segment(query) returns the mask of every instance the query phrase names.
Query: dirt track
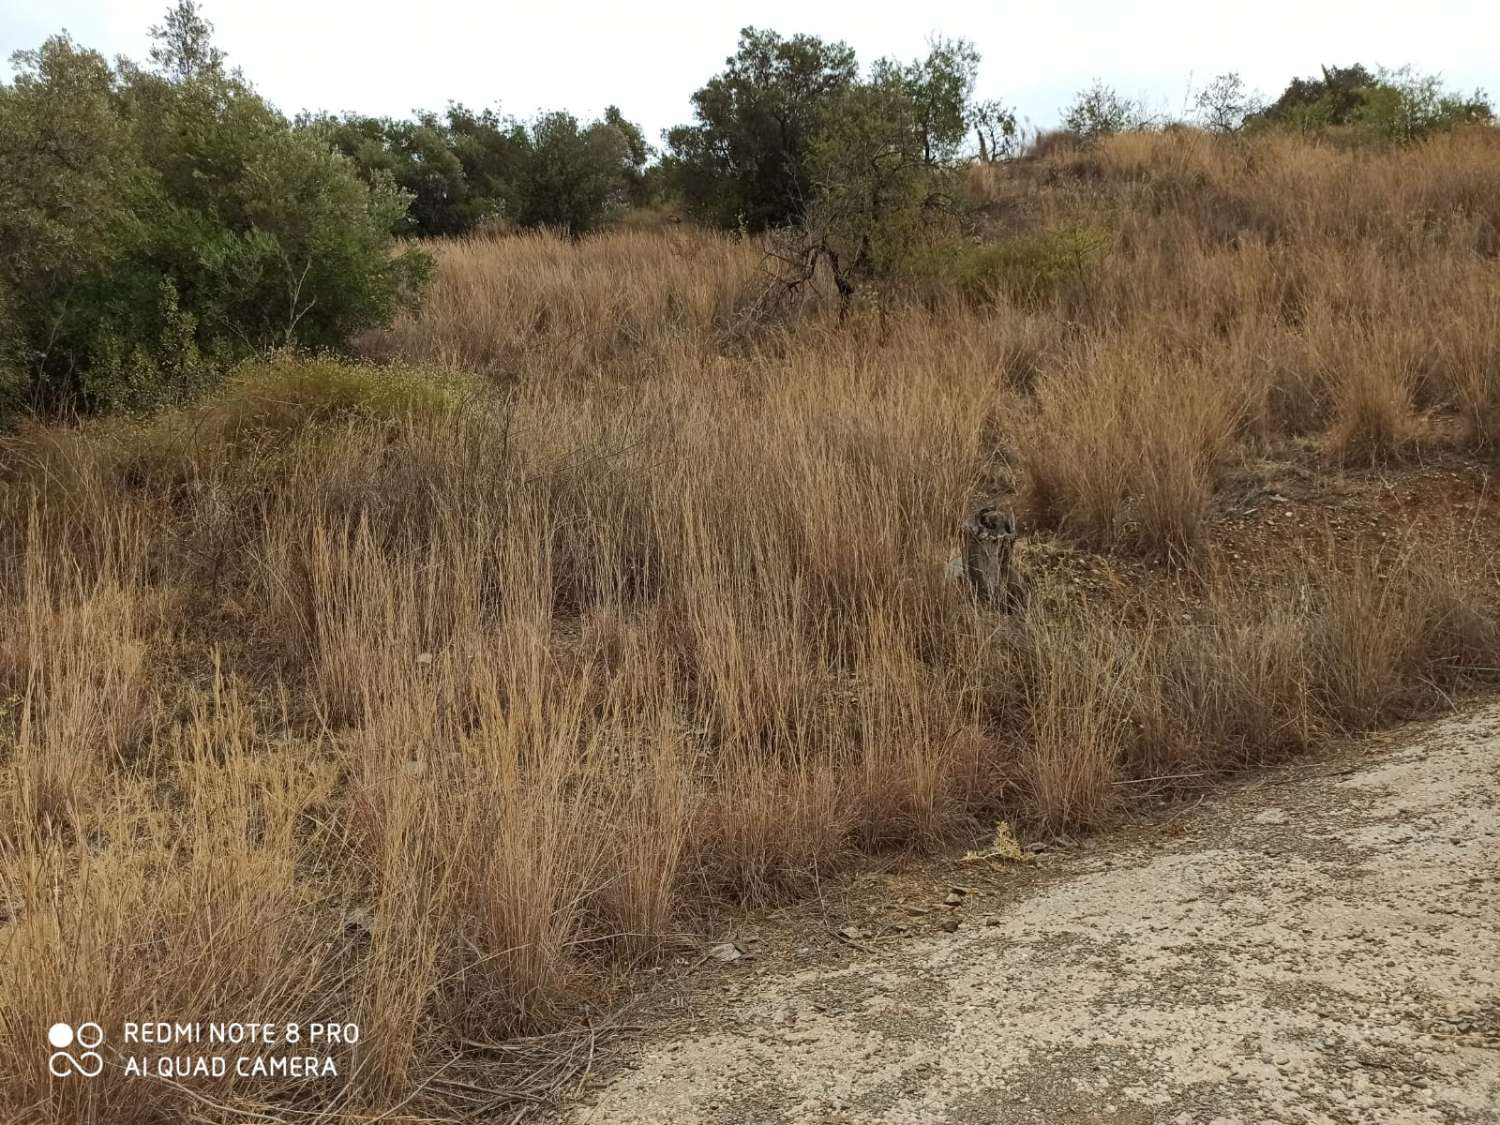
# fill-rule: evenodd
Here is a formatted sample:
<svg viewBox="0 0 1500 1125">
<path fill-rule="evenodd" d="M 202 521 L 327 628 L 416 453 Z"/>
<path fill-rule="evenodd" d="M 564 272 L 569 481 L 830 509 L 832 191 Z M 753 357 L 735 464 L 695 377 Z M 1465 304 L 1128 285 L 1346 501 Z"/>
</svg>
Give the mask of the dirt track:
<svg viewBox="0 0 1500 1125">
<path fill-rule="evenodd" d="M 1500 704 L 1463 717 L 1410 730 L 1333 764 L 1325 762 L 1239 789 L 1193 820 L 1188 831 L 1056 856 L 1028 888 L 985 917 L 972 900 L 939 916 L 963 919 L 959 929 L 874 941 L 851 962 L 748 977 L 746 963 L 704 966 L 723 1002 L 691 1028 L 660 1029 L 567 1119 L 576 1125 L 803 1123 L 1021 1123 L 1500 1122 Z"/>
</svg>

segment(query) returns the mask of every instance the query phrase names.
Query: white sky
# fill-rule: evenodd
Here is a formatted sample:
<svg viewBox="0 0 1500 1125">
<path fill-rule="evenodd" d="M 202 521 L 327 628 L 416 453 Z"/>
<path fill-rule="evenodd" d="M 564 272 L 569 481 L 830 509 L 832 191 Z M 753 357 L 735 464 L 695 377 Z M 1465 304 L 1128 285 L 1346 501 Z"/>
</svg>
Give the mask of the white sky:
<svg viewBox="0 0 1500 1125">
<path fill-rule="evenodd" d="M 983 54 L 978 93 L 1003 99 L 1034 125 L 1051 126 L 1074 92 L 1097 76 L 1157 111 L 1182 112 L 1188 87 L 1226 70 L 1240 70 L 1250 85 L 1273 97 L 1294 75 L 1314 75 L 1320 63 L 1413 66 L 1467 92 L 1477 85 L 1500 97 L 1500 0 L 1332 0 L 1259 0 L 1253 3 L 1087 0 L 1070 3 L 928 3 L 886 0 L 635 0 L 628 4 L 604 0 L 204 0 L 203 11 L 215 25 L 217 42 L 263 94 L 288 113 L 312 108 L 400 116 L 455 100 L 525 117 L 539 109 L 567 109 L 588 118 L 613 101 L 657 143 L 661 128 L 691 119 L 689 94 L 720 69 L 744 24 L 845 39 L 865 64 L 882 55 L 916 57 L 932 32 L 969 37 Z M 145 58 L 148 26 L 160 22 L 167 0 L 0 0 L 0 59 L 65 27 L 79 43 L 107 54 Z"/>
</svg>

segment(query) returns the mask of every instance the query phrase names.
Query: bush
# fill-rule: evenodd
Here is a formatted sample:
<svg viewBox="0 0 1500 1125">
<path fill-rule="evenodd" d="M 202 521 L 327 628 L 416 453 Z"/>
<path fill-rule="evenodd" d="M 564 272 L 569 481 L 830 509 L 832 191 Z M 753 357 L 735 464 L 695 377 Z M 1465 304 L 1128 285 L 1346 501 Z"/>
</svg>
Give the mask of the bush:
<svg viewBox="0 0 1500 1125">
<path fill-rule="evenodd" d="M 1194 104 L 1202 124 L 1212 132 L 1225 134 L 1238 132 L 1250 117 L 1262 108 L 1259 96 L 1247 89 L 1241 76 L 1234 71 L 1217 76 L 1195 95 Z"/>
<path fill-rule="evenodd" d="M 1136 101 L 1126 98 L 1101 81 L 1096 80 L 1092 85 L 1078 94 L 1064 114 L 1064 126 L 1066 130 L 1087 141 L 1115 134 L 1141 125 L 1143 117 L 1142 107 Z"/>
<path fill-rule="evenodd" d="M 1348 67 L 1322 67 L 1321 79 L 1294 78 L 1277 100 L 1256 117 L 1258 122 L 1292 128 L 1301 131 L 1321 127 L 1351 124 L 1363 101 L 1363 93 L 1374 81 L 1374 77 L 1363 65 L 1355 64 Z"/>
<path fill-rule="evenodd" d="M 1102 256 L 1110 241 L 1110 232 L 1100 227 L 1085 225 L 1062 226 L 979 246 L 966 243 L 950 244 L 938 252 L 935 271 L 954 280 L 965 297 L 984 304 L 1004 299 L 1023 306 L 1035 306 L 1055 295 L 1067 282 L 1084 276 Z"/>
<path fill-rule="evenodd" d="M 1466 97 L 1447 91 L 1437 76 L 1423 76 L 1408 68 L 1372 72 L 1359 63 L 1346 67 L 1323 67 L 1320 78 L 1295 78 L 1272 105 L 1246 119 L 1257 127 L 1309 132 L 1339 127 L 1354 129 L 1383 140 L 1408 141 L 1466 124 L 1484 124 L 1493 120 L 1493 111 L 1483 90 Z"/>
<path fill-rule="evenodd" d="M 191 0 L 183 0 L 153 34 L 152 70 L 123 60 L 115 67 L 61 35 L 15 57 L 17 76 L 0 90 L 0 296 L 9 307 L 10 399 L 40 410 L 145 407 L 189 395 L 234 357 L 271 345 L 342 346 L 355 332 L 385 322 L 420 285 L 428 263 L 421 254 L 395 251 L 390 232 L 408 199 L 386 180 L 371 186 L 361 181 L 350 162 L 311 133 L 297 131 L 224 64 Z"/>
<path fill-rule="evenodd" d="M 442 417 L 475 397 L 480 389 L 476 379 L 449 372 L 408 366 L 378 366 L 326 357 L 308 357 L 286 352 L 238 367 L 221 389 L 180 415 L 161 415 L 159 425 L 168 429 L 189 428 L 196 440 L 231 445 L 263 437 L 311 429 L 346 419 L 388 424 L 415 416 Z"/>
<path fill-rule="evenodd" d="M 1408 68 L 1380 72 L 1378 80 L 1363 91 L 1363 101 L 1356 118 L 1358 123 L 1384 139 L 1395 141 L 1409 141 L 1467 124 L 1485 124 L 1492 120 L 1492 111 L 1485 93 L 1477 91 L 1467 98 L 1446 91 L 1438 77 L 1420 75 Z"/>
</svg>

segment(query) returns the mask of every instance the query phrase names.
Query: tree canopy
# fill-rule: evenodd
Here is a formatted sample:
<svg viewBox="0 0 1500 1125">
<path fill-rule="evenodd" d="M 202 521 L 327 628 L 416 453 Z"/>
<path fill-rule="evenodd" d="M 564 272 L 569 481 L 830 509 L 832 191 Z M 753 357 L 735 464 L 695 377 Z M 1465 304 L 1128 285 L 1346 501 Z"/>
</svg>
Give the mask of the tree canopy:
<svg viewBox="0 0 1500 1125">
<path fill-rule="evenodd" d="M 786 39 L 776 33 L 749 27 L 741 32 L 737 52 L 726 60 L 726 67 L 692 95 L 695 122 L 668 130 L 669 180 L 692 211 L 721 225 L 760 229 L 788 222 L 799 215 L 813 194 L 812 146 L 834 103 L 859 80 L 855 53 L 846 44 L 801 34 Z"/>
<path fill-rule="evenodd" d="M 410 120 L 353 115 L 309 117 L 300 122 L 353 161 L 372 185 L 387 176 L 412 197 L 408 211 L 397 223 L 396 233 L 424 236 L 459 235 L 487 222 L 508 221 L 525 226 L 550 225 L 581 234 L 598 227 L 629 203 L 642 201 L 645 168 L 652 154 L 639 126 L 627 120 L 617 106 L 610 106 L 599 120 L 583 123 L 564 111 L 542 113 L 528 123 L 505 117 L 492 108 L 477 111 L 453 102 L 443 114 L 423 111 Z"/>
<path fill-rule="evenodd" d="M 971 43 L 961 39 L 934 38 L 927 56 L 907 62 L 881 58 L 863 76 L 852 48 L 805 34 L 789 37 L 751 27 L 741 31 L 737 52 L 726 60 L 725 69 L 693 94 L 695 120 L 667 131 L 666 181 L 698 216 L 719 225 L 758 230 L 794 223 L 815 204 L 841 195 L 844 214 L 854 196 L 862 197 L 864 209 L 881 209 L 899 180 L 909 180 L 917 170 L 935 171 L 954 160 L 972 127 L 987 151 L 1014 135 L 1014 118 L 997 102 L 975 106 L 972 96 L 980 57 Z"/>
<path fill-rule="evenodd" d="M 1447 90 L 1438 76 L 1417 74 L 1409 68 L 1371 70 L 1357 62 L 1349 66 L 1323 66 L 1319 77 L 1295 77 L 1273 103 L 1247 117 L 1247 125 L 1258 128 L 1285 128 L 1304 132 L 1335 127 L 1361 128 L 1390 140 L 1410 140 L 1458 125 L 1492 122 L 1492 109 L 1483 90 L 1464 95 Z"/>
<path fill-rule="evenodd" d="M 212 43 L 211 28 L 190 0 L 181 0 L 153 32 L 149 66 L 109 62 L 61 34 L 14 56 L 15 78 L 0 89 L 0 304 L 8 314 L 0 333 L 0 378 L 7 401 L 41 407 L 143 405 L 189 391 L 214 371 L 216 362 L 267 344 L 339 345 L 361 328 L 384 321 L 414 291 L 426 267 L 422 255 L 396 251 L 389 233 L 408 200 L 389 180 L 370 185 L 347 159 L 293 126 L 260 97 Z"/>
</svg>

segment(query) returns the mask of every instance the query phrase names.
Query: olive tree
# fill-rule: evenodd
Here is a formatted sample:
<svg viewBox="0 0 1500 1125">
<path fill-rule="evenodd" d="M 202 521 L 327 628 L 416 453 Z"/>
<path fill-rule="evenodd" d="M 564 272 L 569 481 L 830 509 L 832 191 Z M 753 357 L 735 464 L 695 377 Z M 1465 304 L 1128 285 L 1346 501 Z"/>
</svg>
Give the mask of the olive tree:
<svg viewBox="0 0 1500 1125">
<path fill-rule="evenodd" d="M 1240 131 L 1249 117 L 1261 109 L 1261 99 L 1248 89 L 1238 72 L 1229 72 L 1217 76 L 1195 95 L 1194 103 L 1198 116 L 1204 127 L 1215 133 L 1228 134 Z"/>
<path fill-rule="evenodd" d="M 726 67 L 692 95 L 695 122 L 668 130 L 666 168 L 669 182 L 694 212 L 713 223 L 759 230 L 795 221 L 814 194 L 813 145 L 835 104 L 859 80 L 855 53 L 843 42 L 828 42 L 811 35 L 784 36 L 751 27 L 742 30 L 736 53 L 726 60 Z"/>
<path fill-rule="evenodd" d="M 1089 87 L 1079 92 L 1064 114 L 1064 127 L 1088 141 L 1125 131 L 1140 124 L 1143 110 L 1136 101 L 1123 96 L 1102 81 L 1096 80 Z"/>
</svg>

